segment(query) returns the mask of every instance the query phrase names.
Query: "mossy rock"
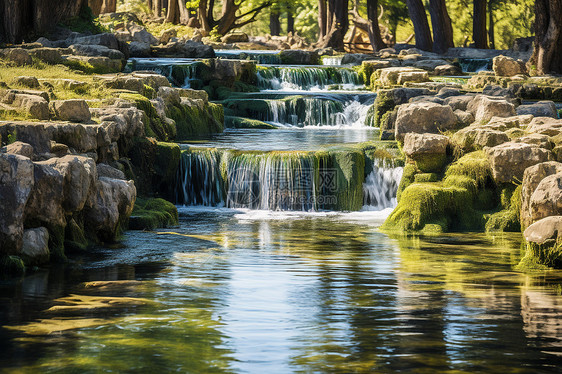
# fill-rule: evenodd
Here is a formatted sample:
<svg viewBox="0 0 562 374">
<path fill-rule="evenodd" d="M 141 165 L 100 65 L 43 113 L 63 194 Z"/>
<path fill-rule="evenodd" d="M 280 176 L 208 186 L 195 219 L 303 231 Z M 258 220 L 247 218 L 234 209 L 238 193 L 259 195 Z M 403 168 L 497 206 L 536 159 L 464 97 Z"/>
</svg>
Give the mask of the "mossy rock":
<svg viewBox="0 0 562 374">
<path fill-rule="evenodd" d="M 440 173 L 447 162 L 447 154 L 423 154 L 419 155 L 415 158 L 415 163 L 419 170 L 425 173 Z"/>
<path fill-rule="evenodd" d="M 20 257 L 16 256 L 8 255 L 0 256 L 0 279 L 5 279 L 7 278 L 21 276 L 25 274 L 25 265 L 23 261 Z"/>
<path fill-rule="evenodd" d="M 82 222 L 78 223 L 76 219 L 73 218 L 69 220 L 67 225 L 65 229 L 65 238 L 64 242 L 65 252 L 82 252 L 88 249 L 90 243 L 87 239 L 85 233 Z"/>
<path fill-rule="evenodd" d="M 410 163 L 409 163 L 405 165 L 403 172 L 401 181 L 400 181 L 397 193 L 397 200 L 400 201 L 401 195 L 404 190 L 410 185 L 415 182 L 415 177 L 416 175 L 419 171 L 415 165 Z"/>
<path fill-rule="evenodd" d="M 159 140 L 166 141 L 175 137 L 176 133 L 176 127 L 172 124 L 167 123 L 160 118 L 154 106 L 148 98 L 140 94 L 134 94 L 124 93 L 119 96 L 120 98 L 134 103 L 136 107 L 144 112 L 145 116 L 144 120 L 145 128 L 145 135 L 149 137 L 153 137 Z"/>
<path fill-rule="evenodd" d="M 388 112 L 393 111 L 396 105 L 395 103 L 393 91 L 391 90 L 379 90 L 376 97 L 375 101 L 372 106 L 373 114 L 373 121 L 374 127 L 380 127 L 383 122 L 383 116 Z"/>
<path fill-rule="evenodd" d="M 248 129 L 277 129 L 277 127 L 268 123 L 262 121 L 245 118 L 241 117 L 231 116 L 225 116 L 225 127 L 229 128 Z"/>
<path fill-rule="evenodd" d="M 547 240 L 544 244 L 530 243 L 526 243 L 525 255 L 516 268 L 518 270 L 527 270 L 531 269 L 540 270 L 545 270 L 548 268 L 562 269 L 562 242 L 557 242 L 554 240 Z"/>
<path fill-rule="evenodd" d="M 179 218 L 177 209 L 174 204 L 160 198 L 152 198 L 148 199 L 142 198 L 138 198 L 135 204 L 132 214 L 129 219 L 129 229 L 134 230 L 153 230 L 159 228 L 165 228 L 179 225 Z"/>
<path fill-rule="evenodd" d="M 210 103 L 205 107 L 200 107 L 196 105 L 189 106 L 185 105 L 175 106 L 169 109 L 168 113 L 169 117 L 175 121 L 177 130 L 177 134 L 176 138 L 179 140 L 186 140 L 208 134 L 222 132 L 224 129 L 224 114 L 222 106 L 218 104 Z"/>
<path fill-rule="evenodd" d="M 503 189 L 500 195 L 501 202 L 500 203 L 501 210 L 490 215 L 487 219 L 486 225 L 485 227 L 487 232 L 499 231 L 504 232 L 520 232 L 521 230 L 520 218 L 521 204 L 521 194 L 522 186 L 511 186 Z"/>
<path fill-rule="evenodd" d="M 229 113 L 233 116 L 257 119 L 260 120 L 268 120 L 269 115 L 270 111 L 269 106 L 266 100 L 260 99 L 229 99 L 222 102 L 223 107 L 229 110 Z"/>
<path fill-rule="evenodd" d="M 416 174 L 414 177 L 414 182 L 417 183 L 436 182 L 440 179 L 439 178 L 438 174 L 434 173 L 419 173 L 421 174 Z"/>
</svg>

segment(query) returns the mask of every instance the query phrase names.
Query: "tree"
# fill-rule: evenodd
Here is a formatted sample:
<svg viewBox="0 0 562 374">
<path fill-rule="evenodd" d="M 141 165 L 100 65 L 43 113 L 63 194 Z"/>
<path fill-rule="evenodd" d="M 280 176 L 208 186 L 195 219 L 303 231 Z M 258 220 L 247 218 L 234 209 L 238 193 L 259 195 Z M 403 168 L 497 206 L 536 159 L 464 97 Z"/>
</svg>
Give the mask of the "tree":
<svg viewBox="0 0 562 374">
<path fill-rule="evenodd" d="M 199 0 L 198 9 L 198 17 L 202 28 L 208 33 L 215 29 L 218 34 L 223 35 L 234 29 L 239 28 L 255 21 L 258 14 L 265 8 L 271 5 L 271 1 L 267 0 L 261 1 L 249 10 L 239 14 L 240 7 L 249 0 L 222 0 L 221 11 L 221 17 L 216 20 L 214 15 L 215 7 L 215 0 Z"/>
<path fill-rule="evenodd" d="M 49 0 L 0 0 L 0 13 L 3 17 L 0 21 L 0 40 L 9 43 L 20 43 L 27 37 L 32 37 L 47 31 L 61 21 L 69 18 L 78 16 L 82 8 L 88 4 L 87 0 L 58 0 L 54 2 Z"/>
<path fill-rule="evenodd" d="M 487 16 L 486 7 L 486 0 L 474 0 L 473 5 L 473 39 L 475 44 L 475 48 L 479 48 L 483 49 L 488 48 L 487 40 L 486 23 L 486 14 Z"/>
<path fill-rule="evenodd" d="M 326 9 L 326 21 L 325 26 L 326 28 L 325 33 L 319 40 L 317 44 L 318 48 L 324 48 L 331 47 L 337 50 L 344 51 L 344 37 L 347 32 L 349 25 L 349 12 L 348 8 L 349 4 L 349 0 L 329 0 Z M 326 0 L 319 0 L 324 2 L 325 7 Z M 323 25 L 320 25 L 322 30 Z"/>
<path fill-rule="evenodd" d="M 278 2 L 276 2 L 271 6 L 270 11 L 270 18 L 269 16 L 270 24 L 269 22 L 270 34 L 273 36 L 279 36 L 281 32 L 280 13 L 280 6 Z"/>
<path fill-rule="evenodd" d="M 453 36 L 453 30 L 450 18 L 446 7 L 445 0 L 429 0 L 429 7 L 433 32 L 433 51 L 437 53 L 445 53 L 449 48 L 454 47 Z"/>
<path fill-rule="evenodd" d="M 319 0 L 318 3 L 318 16 L 319 32 L 318 41 L 323 40 L 327 33 L 327 5 L 326 0 Z"/>
<path fill-rule="evenodd" d="M 296 32 L 295 31 L 295 22 L 293 14 L 293 8 L 290 3 L 289 1 L 287 4 L 286 2 L 287 18 L 287 34 Z"/>
<path fill-rule="evenodd" d="M 381 36 L 379 24 L 378 7 L 378 0 L 367 0 L 367 11 L 369 30 L 368 28 L 370 42 L 374 51 L 378 51 L 387 47 L 383 41 Z"/>
<path fill-rule="evenodd" d="M 540 76 L 549 73 L 562 73 L 562 0 L 536 0 L 535 5 L 535 45 L 532 57 L 529 62 L 530 67 L 536 67 L 536 71 Z"/>
<path fill-rule="evenodd" d="M 379 16 L 381 24 L 383 22 L 387 24 L 391 35 L 391 40 L 396 41 L 396 34 L 399 23 L 406 23 L 410 21 L 408 10 L 407 6 L 403 0 L 382 0 L 379 2 L 384 10 L 380 16 Z"/>
<path fill-rule="evenodd" d="M 103 0 L 88 0 L 88 5 L 92 11 L 93 15 L 98 17 L 101 12 L 101 9 L 103 4 Z"/>
<path fill-rule="evenodd" d="M 416 48 L 427 51 L 431 51 L 433 43 L 432 40 L 429 26 L 425 9 L 421 0 L 406 0 L 406 2 L 411 19 L 414 26 L 415 37 L 416 41 Z"/>
<path fill-rule="evenodd" d="M 117 0 L 103 0 L 103 2 L 100 13 L 111 13 L 116 12 L 117 2 Z"/>
</svg>

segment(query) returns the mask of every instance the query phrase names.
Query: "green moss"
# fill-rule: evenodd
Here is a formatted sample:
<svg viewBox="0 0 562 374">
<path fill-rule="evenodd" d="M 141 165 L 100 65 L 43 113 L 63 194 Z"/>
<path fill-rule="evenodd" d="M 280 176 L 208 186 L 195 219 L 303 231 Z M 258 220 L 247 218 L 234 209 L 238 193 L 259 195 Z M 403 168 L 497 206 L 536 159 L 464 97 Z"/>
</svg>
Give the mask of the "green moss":
<svg viewBox="0 0 562 374">
<path fill-rule="evenodd" d="M 231 116 L 225 116 L 225 127 L 232 128 L 238 128 L 261 129 L 277 129 L 277 127 L 265 122 L 241 117 Z"/>
<path fill-rule="evenodd" d="M 177 134 L 177 138 L 181 140 L 185 140 L 202 135 L 221 132 L 224 130 L 224 113 L 221 105 L 212 103 L 209 103 L 207 107 L 202 108 L 196 105 L 188 106 L 176 106 L 171 109 L 168 115 L 176 122 Z"/>
<path fill-rule="evenodd" d="M 235 116 L 247 118 L 252 118 L 262 120 L 267 120 L 269 115 L 269 106 L 266 100 L 258 99 L 229 99 L 222 102 L 225 109 L 229 109 L 232 116 Z"/>
<path fill-rule="evenodd" d="M 145 116 L 144 120 L 145 128 L 145 135 L 149 137 L 153 137 L 159 140 L 165 141 L 174 137 L 176 133 L 175 126 L 167 123 L 160 118 L 155 107 L 148 98 L 140 94 L 132 94 L 126 93 L 119 96 L 122 99 L 135 103 L 136 107 L 144 112 Z"/>
<path fill-rule="evenodd" d="M 423 172 L 432 173 L 437 173 L 441 172 L 447 161 L 447 156 L 444 154 L 423 154 L 416 157 L 415 162 L 419 170 Z"/>
<path fill-rule="evenodd" d="M 179 224 L 179 220 L 177 208 L 172 203 L 160 198 L 153 198 L 149 199 L 137 198 L 133 212 L 129 219 L 129 229 L 136 230 L 153 230 L 157 228 L 164 228 L 172 226 L 176 226 Z"/>
<path fill-rule="evenodd" d="M 433 182 L 437 182 L 439 180 L 439 176 L 435 173 L 419 173 L 421 174 L 416 174 L 414 177 L 414 182 L 417 183 Z"/>
<path fill-rule="evenodd" d="M 65 239 L 65 226 L 51 226 L 47 227 L 49 232 L 49 238 L 48 245 L 50 253 L 50 257 L 51 261 L 56 262 L 65 262 L 67 259 L 65 253 L 65 245 L 64 247 Z"/>
<path fill-rule="evenodd" d="M 475 151 L 464 156 L 449 166 L 445 174 L 446 177 L 457 175 L 463 175 L 471 178 L 475 180 L 480 188 L 488 185 L 493 182 L 492 172 L 490 164 L 484 151 Z"/>
<path fill-rule="evenodd" d="M 519 186 L 516 188 L 512 187 L 504 188 L 501 193 L 501 202 L 500 206 L 504 209 L 490 215 L 487 219 L 486 225 L 485 227 L 487 232 L 499 231 L 506 232 L 520 232 L 521 230 L 520 218 L 521 204 L 521 191 L 523 187 Z"/>
<path fill-rule="evenodd" d="M 549 240 L 542 244 L 532 243 L 526 243 L 526 249 L 525 256 L 518 265 L 516 269 L 518 270 L 537 269 L 541 270 L 550 267 L 561 269 L 562 267 L 562 242 L 557 242 L 554 240 Z"/>
<path fill-rule="evenodd" d="M 89 243 L 85 235 L 83 224 L 79 224 L 73 217 L 68 223 L 65 230 L 65 237 L 64 246 L 66 252 L 73 251 L 79 252 L 84 251 L 89 247 Z"/>
<path fill-rule="evenodd" d="M 377 92 L 377 96 L 373 105 L 374 109 L 374 115 L 373 113 L 374 123 L 374 127 L 381 127 L 383 117 L 387 112 L 391 112 L 396 106 L 394 98 L 393 90 L 380 90 Z"/>
<path fill-rule="evenodd" d="M 410 163 L 406 164 L 403 171 L 402 178 L 399 185 L 397 193 L 397 200 L 400 201 L 401 195 L 404 190 L 410 185 L 415 182 L 415 176 L 419 171 L 415 165 Z"/>
<path fill-rule="evenodd" d="M 166 183 L 170 183 L 174 180 L 179 164 L 181 153 L 179 145 L 175 143 L 157 142 L 156 147 L 156 157 L 154 165 L 154 170 L 157 177 L 163 179 Z"/>
<path fill-rule="evenodd" d="M 20 276 L 25 273 L 25 265 L 23 261 L 20 257 L 16 256 L 8 255 L 0 256 L 0 278 L 6 278 Z"/>
</svg>

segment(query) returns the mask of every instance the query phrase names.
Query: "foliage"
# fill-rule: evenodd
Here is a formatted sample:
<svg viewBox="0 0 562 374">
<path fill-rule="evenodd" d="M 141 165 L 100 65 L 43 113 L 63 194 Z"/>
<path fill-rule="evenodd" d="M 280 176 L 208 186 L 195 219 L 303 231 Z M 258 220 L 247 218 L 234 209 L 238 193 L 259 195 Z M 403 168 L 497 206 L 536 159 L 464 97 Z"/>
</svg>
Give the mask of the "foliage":
<svg viewBox="0 0 562 374">
<path fill-rule="evenodd" d="M 86 6 L 82 7 L 78 16 L 69 19 L 60 24 L 63 26 L 73 31 L 81 33 L 89 33 L 96 34 L 106 32 L 108 31 L 104 26 L 100 24 L 99 19 L 95 18 L 90 8 Z"/>
</svg>

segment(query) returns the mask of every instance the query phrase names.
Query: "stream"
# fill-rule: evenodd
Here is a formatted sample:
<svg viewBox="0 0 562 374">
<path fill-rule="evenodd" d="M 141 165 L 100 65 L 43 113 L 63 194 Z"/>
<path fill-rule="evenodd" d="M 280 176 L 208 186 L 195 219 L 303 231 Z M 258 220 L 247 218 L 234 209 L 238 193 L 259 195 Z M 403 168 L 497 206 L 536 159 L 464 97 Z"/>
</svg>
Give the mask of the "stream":
<svg viewBox="0 0 562 374">
<path fill-rule="evenodd" d="M 241 53 L 258 58 L 260 92 L 234 95 L 224 102 L 230 114 L 268 122 L 278 129 L 234 129 L 183 143 L 179 178 L 175 187 L 180 226 L 151 232 L 126 231 L 120 244 L 111 248 L 95 248 L 86 254 L 73 256 L 71 263 L 38 270 L 19 280 L 0 283 L 0 373 L 62 372 L 67 373 L 131 372 L 235 373 L 466 372 L 507 373 L 557 373 L 562 362 L 562 270 L 517 272 L 515 268 L 524 254 L 520 234 L 449 234 L 421 237 L 392 236 L 376 230 L 395 206 L 402 165 L 375 153 L 354 152 L 356 144 L 377 140 L 378 132 L 364 122 L 376 95 L 363 89 L 357 73 L 334 58 L 327 66 L 280 66 L 272 53 L 222 51 L 218 55 L 224 58 L 239 58 Z M 156 70 L 173 80 L 172 71 L 180 66 L 189 73 L 190 60 L 137 60 L 136 70 Z M 183 85 L 187 88 L 195 77 L 187 73 Z"/>
</svg>

